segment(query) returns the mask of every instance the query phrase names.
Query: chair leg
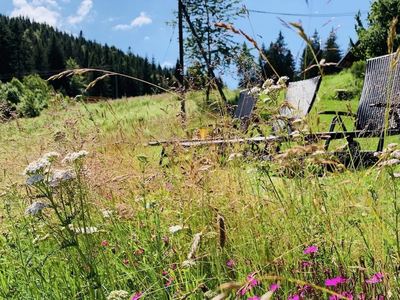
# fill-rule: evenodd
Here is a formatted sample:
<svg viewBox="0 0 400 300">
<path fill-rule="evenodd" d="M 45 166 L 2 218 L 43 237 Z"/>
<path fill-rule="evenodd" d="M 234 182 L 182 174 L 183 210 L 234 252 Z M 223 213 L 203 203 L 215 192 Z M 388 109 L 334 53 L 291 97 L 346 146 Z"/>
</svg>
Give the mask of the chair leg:
<svg viewBox="0 0 400 300">
<path fill-rule="evenodd" d="M 377 151 L 380 152 L 383 150 L 384 142 L 384 132 L 383 129 L 380 135 L 378 144 Z"/>
<path fill-rule="evenodd" d="M 329 132 L 333 132 L 334 129 L 336 125 L 337 119 L 338 121 L 338 116 L 334 116 L 336 117 L 333 117 L 329 130 Z M 331 138 L 328 138 L 325 142 L 324 149 L 327 151 L 329 147 L 331 140 Z"/>
<path fill-rule="evenodd" d="M 163 165 L 162 164 L 164 157 L 168 157 L 167 155 L 164 147 L 162 147 L 161 155 L 159 163 L 159 165 Z"/>
</svg>

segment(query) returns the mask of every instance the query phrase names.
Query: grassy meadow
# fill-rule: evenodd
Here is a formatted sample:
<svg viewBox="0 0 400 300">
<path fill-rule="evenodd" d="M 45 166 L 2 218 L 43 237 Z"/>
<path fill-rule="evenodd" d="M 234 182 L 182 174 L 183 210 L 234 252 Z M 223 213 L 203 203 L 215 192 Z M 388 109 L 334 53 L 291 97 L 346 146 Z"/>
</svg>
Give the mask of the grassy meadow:
<svg viewBox="0 0 400 300">
<path fill-rule="evenodd" d="M 148 141 L 198 137 L 200 129 L 206 128 L 211 137 L 216 127 L 223 136 L 240 135 L 233 127 L 231 118 L 217 115 L 219 101 L 215 93 L 212 109 L 205 102 L 205 94 L 201 92 L 187 93 L 187 120 L 183 127 L 179 116 L 180 104 L 177 97 L 166 94 L 90 104 L 69 104 L 57 99 L 38 118 L 14 120 L 0 125 L 0 299 L 263 299 L 364 299 L 368 300 L 399 299 L 400 227 L 399 186 L 395 165 L 388 160 L 397 155 L 395 144 L 390 146 L 383 165 L 355 171 L 324 172 L 320 164 L 327 160 L 317 153 L 302 161 L 289 156 L 270 161 L 261 159 L 245 145 L 234 145 L 220 149 L 215 147 L 184 149 L 174 145 L 167 147 L 168 165 L 159 165 L 161 147 L 148 147 Z M 314 112 L 324 110 L 351 110 L 356 113 L 359 95 L 348 101 L 336 100 L 333 89 L 349 89 L 354 81 L 349 72 L 324 77 L 314 109 L 306 121 L 314 131 L 327 131 L 332 116 L 319 116 Z M 276 170 L 298 163 L 303 171 L 300 176 L 276 176 Z M 376 149 L 376 140 L 363 141 L 364 149 Z M 226 91 L 231 102 L 237 100 L 238 91 Z M 346 141 L 337 141 L 332 147 L 343 145 Z M 349 119 L 346 124 L 351 131 L 353 121 Z M 397 142 L 398 137 L 392 137 L 389 142 Z"/>
</svg>

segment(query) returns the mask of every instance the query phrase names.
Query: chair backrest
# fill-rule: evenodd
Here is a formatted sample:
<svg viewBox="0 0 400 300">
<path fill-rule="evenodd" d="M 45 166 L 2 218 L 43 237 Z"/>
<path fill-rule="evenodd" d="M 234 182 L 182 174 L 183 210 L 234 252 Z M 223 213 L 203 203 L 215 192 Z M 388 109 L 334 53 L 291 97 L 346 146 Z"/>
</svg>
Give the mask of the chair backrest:
<svg viewBox="0 0 400 300">
<path fill-rule="evenodd" d="M 390 101 L 389 105 L 393 107 L 390 119 L 389 125 L 392 129 L 400 127 L 398 120 L 400 97 L 400 65 L 398 60 L 395 64 L 395 53 L 366 60 L 366 66 L 365 79 L 360 100 L 357 111 L 357 117 L 356 130 L 380 131 L 384 128 L 385 120 L 385 110 L 389 100 Z"/>
<path fill-rule="evenodd" d="M 321 76 L 316 77 L 305 80 L 293 82 L 290 82 L 286 93 L 285 100 L 291 104 L 295 109 L 285 108 L 280 111 L 280 114 L 287 117 L 292 116 L 303 117 L 307 115 L 311 110 L 317 94 L 321 81 Z"/>
<path fill-rule="evenodd" d="M 255 97 L 251 94 L 249 90 L 245 90 L 241 91 L 239 96 L 238 105 L 235 111 L 235 118 L 249 117 L 252 113 L 256 101 Z"/>
<path fill-rule="evenodd" d="M 305 117 L 311 110 L 317 94 L 321 81 L 321 76 L 316 77 L 305 80 L 293 82 L 290 82 L 285 96 L 285 101 L 291 104 L 294 109 L 286 107 L 280 110 L 280 115 L 286 117 L 293 117 L 298 118 Z M 279 132 L 283 130 L 287 130 L 291 133 L 291 127 L 286 128 L 285 122 L 281 120 L 277 120 L 277 122 L 273 124 L 273 128 L 275 132 Z"/>
</svg>

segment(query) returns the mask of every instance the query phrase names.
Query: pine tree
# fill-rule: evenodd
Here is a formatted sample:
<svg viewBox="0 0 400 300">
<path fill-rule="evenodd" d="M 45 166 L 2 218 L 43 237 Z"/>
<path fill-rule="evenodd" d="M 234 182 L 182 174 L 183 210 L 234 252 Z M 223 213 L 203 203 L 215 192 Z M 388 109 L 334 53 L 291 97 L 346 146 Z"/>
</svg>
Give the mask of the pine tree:
<svg viewBox="0 0 400 300">
<path fill-rule="evenodd" d="M 329 37 L 325 43 L 324 48 L 323 57 L 326 61 L 326 63 L 338 63 L 342 57 L 342 53 L 337 43 L 337 38 L 335 30 L 332 28 L 331 32 Z M 324 68 L 324 74 L 328 75 L 330 74 L 334 74 L 340 72 L 340 69 L 335 66 L 328 66 Z"/>
<path fill-rule="evenodd" d="M 305 48 L 304 48 L 300 63 L 300 68 L 302 72 L 301 78 L 311 78 L 316 76 L 320 73 L 317 65 L 321 61 L 323 53 L 321 45 L 322 42 L 316 29 L 313 36 L 308 39 L 311 41 L 311 50 L 308 44 Z M 316 58 L 318 60 L 315 60 L 315 56 Z"/>
</svg>

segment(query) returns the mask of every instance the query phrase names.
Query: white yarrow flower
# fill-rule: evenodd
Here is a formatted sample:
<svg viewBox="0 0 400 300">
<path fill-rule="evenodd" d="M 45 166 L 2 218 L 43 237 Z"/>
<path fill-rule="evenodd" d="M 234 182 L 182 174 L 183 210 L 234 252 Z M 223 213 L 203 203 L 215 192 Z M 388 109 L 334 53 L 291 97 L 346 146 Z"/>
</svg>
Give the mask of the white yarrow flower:
<svg viewBox="0 0 400 300">
<path fill-rule="evenodd" d="M 93 234 L 99 232 L 99 230 L 95 227 L 92 226 L 84 228 L 74 228 L 73 224 L 70 224 L 69 227 L 71 230 L 79 234 Z"/>
<path fill-rule="evenodd" d="M 40 159 L 29 164 L 28 166 L 23 172 L 24 175 L 34 175 L 41 174 L 45 173 L 45 169 L 49 166 L 50 166 L 50 162 L 46 159 L 40 158 L 42 159 Z"/>
<path fill-rule="evenodd" d="M 179 225 L 176 225 L 171 227 L 170 226 L 169 230 L 171 234 L 173 234 L 178 231 L 183 229 L 183 227 Z"/>
<path fill-rule="evenodd" d="M 35 202 L 28 207 L 25 211 L 25 214 L 29 214 L 33 216 L 35 215 L 45 208 L 49 206 L 43 202 L 39 201 L 37 202 Z"/>
<path fill-rule="evenodd" d="M 105 218 L 110 218 L 113 212 L 113 210 L 102 210 L 103 216 Z"/>
<path fill-rule="evenodd" d="M 196 261 L 191 259 L 190 260 L 186 260 L 182 262 L 183 269 L 184 268 L 188 268 L 195 267 L 196 265 Z"/>
<path fill-rule="evenodd" d="M 67 154 L 63 160 L 62 159 L 62 163 L 66 163 L 69 164 L 73 163 L 77 160 L 82 158 L 83 157 L 88 155 L 88 152 L 86 151 L 79 151 L 81 152 L 76 152 Z"/>
<path fill-rule="evenodd" d="M 47 153 L 41 158 L 50 162 L 52 162 L 57 159 L 60 155 L 58 152 L 50 152 L 48 153 Z"/>
<path fill-rule="evenodd" d="M 70 180 L 75 178 L 76 177 L 75 173 L 71 170 L 57 170 L 55 169 L 50 172 L 52 172 L 52 176 L 50 178 L 50 185 L 51 187 L 55 187 L 59 186 L 60 182 Z"/>
<path fill-rule="evenodd" d="M 274 82 L 274 80 L 272 79 L 267 79 L 262 86 L 263 89 L 265 89 L 271 86 Z"/>
<path fill-rule="evenodd" d="M 255 94 L 259 93 L 261 89 L 258 87 L 253 87 L 250 91 L 251 94 Z"/>
<path fill-rule="evenodd" d="M 29 185 L 35 185 L 35 184 L 44 180 L 44 176 L 42 175 L 34 175 L 30 177 L 26 180 L 26 184 Z"/>
<path fill-rule="evenodd" d="M 129 297 L 129 293 L 123 290 L 115 290 L 117 291 L 112 291 L 107 298 L 107 300 L 127 300 Z"/>
<path fill-rule="evenodd" d="M 280 85 L 284 84 L 290 79 L 286 76 L 281 76 L 283 77 L 279 77 L 281 78 L 279 79 L 277 84 Z"/>
</svg>

